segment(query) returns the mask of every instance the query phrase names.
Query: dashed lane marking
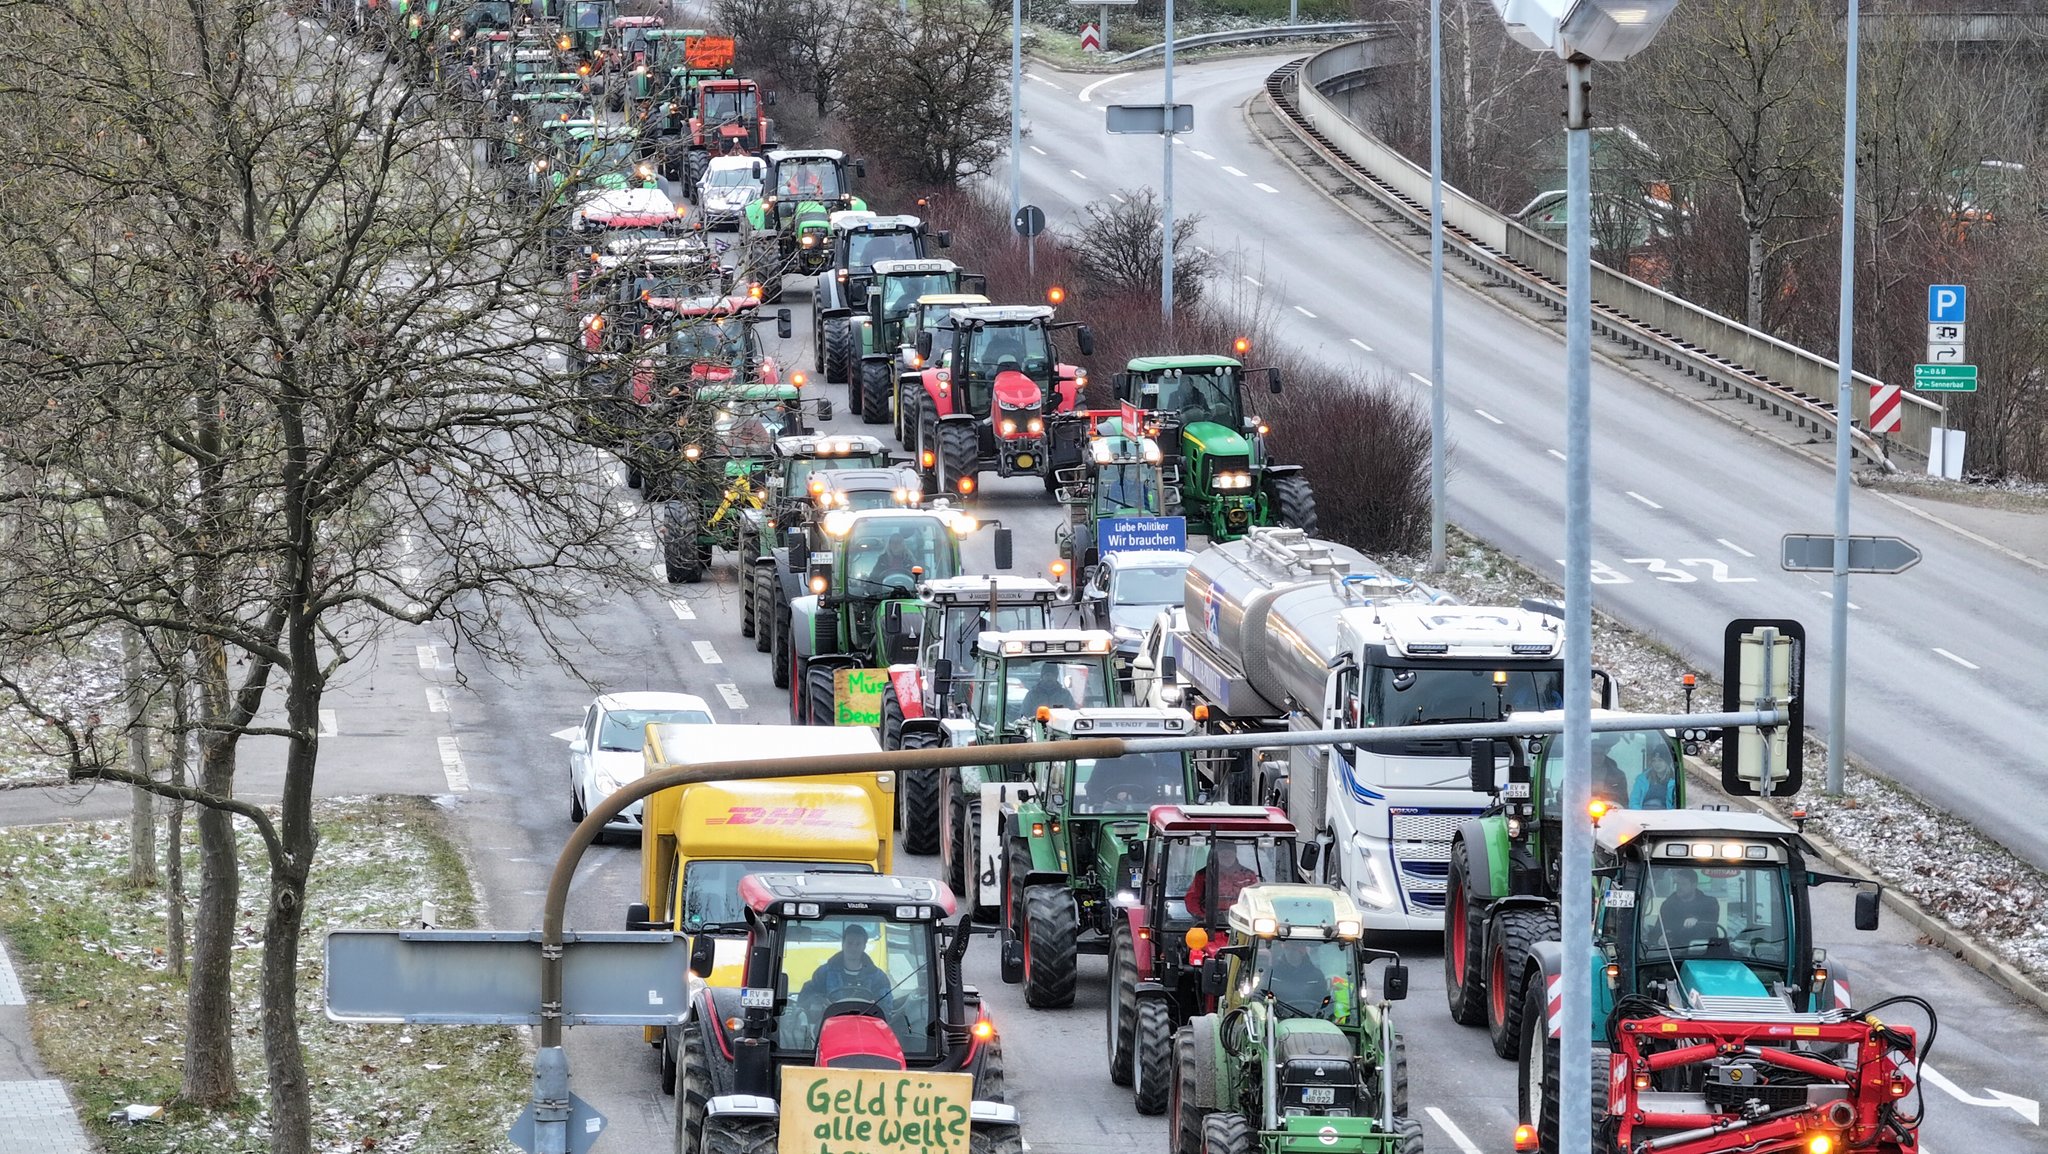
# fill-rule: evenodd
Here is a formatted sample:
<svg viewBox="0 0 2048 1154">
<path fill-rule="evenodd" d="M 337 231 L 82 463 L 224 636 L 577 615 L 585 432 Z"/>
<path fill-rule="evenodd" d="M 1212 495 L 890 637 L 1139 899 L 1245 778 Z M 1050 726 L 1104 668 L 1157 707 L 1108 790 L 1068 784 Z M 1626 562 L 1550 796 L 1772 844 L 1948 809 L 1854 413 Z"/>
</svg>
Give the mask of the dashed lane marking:
<svg viewBox="0 0 2048 1154">
<path fill-rule="evenodd" d="M 735 684 L 722 683 L 715 686 L 728 708 L 735 710 L 743 710 L 747 708 L 747 703 Z"/>
<path fill-rule="evenodd" d="M 1649 508 L 1656 510 L 1662 510 L 1662 506 L 1649 498 L 1635 491 L 1625 491 L 1626 495 Z"/>
<path fill-rule="evenodd" d="M 449 789 L 453 792 L 467 792 L 470 788 L 470 781 L 462 759 L 457 738 L 451 735 L 438 737 L 438 742 L 442 766 Z"/>
<path fill-rule="evenodd" d="M 695 621 L 697 617 L 693 609 L 687 601 L 682 599 L 669 599 L 667 603 L 676 617 L 683 621 Z"/>
<path fill-rule="evenodd" d="M 1349 342 L 1361 350 L 1369 353 L 1373 351 L 1373 348 L 1357 338 L 1349 338 Z"/>
<path fill-rule="evenodd" d="M 1078 170 L 1074 169 L 1069 169 L 1070 173 L 1077 178 L 1085 181 L 1088 178 Z"/>
<path fill-rule="evenodd" d="M 1475 408 L 1473 411 L 1484 419 L 1496 425 L 1504 425 L 1505 422 L 1501 419 L 1482 409 Z"/>
<path fill-rule="evenodd" d="M 1933 652 L 1969 670 L 1979 670 L 1981 667 L 1941 647 L 1934 647 Z"/>
<path fill-rule="evenodd" d="M 1190 148 L 1191 154 L 1201 159 L 1213 161 L 1216 158 L 1212 155 L 1201 150 Z"/>
<path fill-rule="evenodd" d="M 1822 597 L 1832 600 L 1835 594 L 1830 590 L 1817 590 Z M 1849 608 L 1853 611 L 1858 611 L 1862 607 L 1852 601 L 1848 602 Z"/>
<path fill-rule="evenodd" d="M 1254 187 L 1271 194 L 1277 194 L 1280 190 L 1263 182 L 1254 182 Z"/>
<path fill-rule="evenodd" d="M 1425 387 L 1433 387 L 1433 382 L 1428 378 L 1417 373 L 1411 372 L 1407 375 Z"/>
<path fill-rule="evenodd" d="M 1222 170 L 1236 177 L 1245 177 L 1247 174 L 1233 166 L 1225 165 Z"/>
<path fill-rule="evenodd" d="M 416 645 L 416 655 L 419 668 L 423 670 L 436 670 L 441 669 L 437 645 Z"/>
<path fill-rule="evenodd" d="M 1562 462 L 1567 460 L 1566 454 L 1554 449 L 1548 449 L 1547 453 Z"/>
<path fill-rule="evenodd" d="M 1041 156 L 1045 156 L 1049 155 L 1045 150 L 1035 145 L 1028 145 L 1027 147 L 1035 153 Z"/>
<path fill-rule="evenodd" d="M 446 688 L 431 686 L 425 689 L 426 702 L 430 713 L 449 713 L 449 705 Z"/>
<path fill-rule="evenodd" d="M 1242 278 L 1251 284 L 1255 287 L 1264 287 L 1262 282 L 1253 277 L 1248 274 L 1241 274 Z"/>
<path fill-rule="evenodd" d="M 1718 543 L 1723 545 L 1729 549 L 1746 558 L 1754 558 L 1755 554 L 1732 542 L 1725 538 L 1717 538 Z"/>
<path fill-rule="evenodd" d="M 693 647 L 702 662 L 706 664 L 722 664 L 722 660 L 710 641 L 698 640 L 692 642 Z"/>
<path fill-rule="evenodd" d="M 1293 308 L 1304 316 L 1310 319 L 1316 319 L 1317 315 L 1304 307 L 1294 304 Z"/>
</svg>

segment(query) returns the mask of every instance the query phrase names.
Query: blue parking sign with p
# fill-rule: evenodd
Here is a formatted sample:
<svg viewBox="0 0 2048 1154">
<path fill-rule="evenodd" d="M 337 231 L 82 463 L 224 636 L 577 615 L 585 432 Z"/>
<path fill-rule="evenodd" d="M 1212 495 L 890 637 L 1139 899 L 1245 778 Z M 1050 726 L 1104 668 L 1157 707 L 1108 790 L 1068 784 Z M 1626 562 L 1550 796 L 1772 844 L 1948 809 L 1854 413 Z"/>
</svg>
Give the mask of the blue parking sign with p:
<svg viewBox="0 0 2048 1154">
<path fill-rule="evenodd" d="M 1928 292 L 1928 319 L 1930 323 L 1962 324 L 1966 322 L 1966 310 L 1967 290 L 1964 285 L 1930 285 Z"/>
</svg>

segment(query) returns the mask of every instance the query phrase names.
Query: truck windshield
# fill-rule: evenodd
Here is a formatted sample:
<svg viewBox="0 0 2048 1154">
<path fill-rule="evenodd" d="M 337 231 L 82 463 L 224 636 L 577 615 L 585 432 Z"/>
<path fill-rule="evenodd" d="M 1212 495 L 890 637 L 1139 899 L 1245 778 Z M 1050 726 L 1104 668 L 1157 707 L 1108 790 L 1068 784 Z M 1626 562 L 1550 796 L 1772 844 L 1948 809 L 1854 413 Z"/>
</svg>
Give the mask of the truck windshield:
<svg viewBox="0 0 2048 1154">
<path fill-rule="evenodd" d="M 1741 961 L 1783 972 L 1788 960 L 1788 927 L 1791 923 L 1791 910 L 1782 866 L 1709 863 L 1668 865 L 1653 861 L 1644 865 L 1643 890 L 1637 897 L 1638 961 L 1643 964 L 1666 963 L 1675 969 L 1688 959 L 1707 958 Z"/>
<path fill-rule="evenodd" d="M 682 908 L 682 931 L 744 928 L 746 907 L 738 892 L 739 880 L 751 873 L 790 873 L 814 870 L 860 873 L 873 873 L 872 867 L 859 863 L 831 862 L 698 860 L 689 862 L 684 869 L 681 888 Z"/>
<path fill-rule="evenodd" d="M 1496 720 L 1504 709 L 1511 712 L 1561 708 L 1563 671 L 1557 667 L 1545 668 L 1507 666 L 1507 682 L 1497 695 L 1493 677 L 1495 667 L 1452 668 L 1390 664 L 1376 665 L 1369 670 L 1364 724 L 1385 726 L 1442 724 Z"/>
<path fill-rule="evenodd" d="M 818 918 L 785 921 L 780 977 L 791 994 L 777 1024 L 776 1049 L 814 1054 L 826 1010 L 838 1003 L 871 1003 L 880 1009 L 909 1059 L 936 1057 L 941 1037 L 936 1020 L 937 996 L 932 926 L 924 923 L 902 923 L 849 914 L 833 914 Z"/>
<path fill-rule="evenodd" d="M 1155 805 L 1187 803 L 1188 772 L 1179 753 L 1153 752 L 1096 760 L 1082 760 L 1074 763 L 1071 807 L 1074 814 L 1146 814 Z"/>
</svg>

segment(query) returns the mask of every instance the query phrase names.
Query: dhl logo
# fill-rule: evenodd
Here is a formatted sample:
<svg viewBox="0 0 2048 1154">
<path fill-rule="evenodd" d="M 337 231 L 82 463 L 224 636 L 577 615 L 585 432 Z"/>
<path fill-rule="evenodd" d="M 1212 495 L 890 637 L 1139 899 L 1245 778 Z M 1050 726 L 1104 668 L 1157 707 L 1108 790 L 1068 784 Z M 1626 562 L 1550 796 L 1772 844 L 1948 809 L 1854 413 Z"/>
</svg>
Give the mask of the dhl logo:
<svg viewBox="0 0 2048 1154">
<path fill-rule="evenodd" d="M 841 816 L 822 808 L 789 806 L 783 807 L 764 807 L 736 806 L 731 808 L 726 816 L 706 818 L 707 825 L 787 826 L 816 827 L 842 827 L 852 824 Z"/>
</svg>

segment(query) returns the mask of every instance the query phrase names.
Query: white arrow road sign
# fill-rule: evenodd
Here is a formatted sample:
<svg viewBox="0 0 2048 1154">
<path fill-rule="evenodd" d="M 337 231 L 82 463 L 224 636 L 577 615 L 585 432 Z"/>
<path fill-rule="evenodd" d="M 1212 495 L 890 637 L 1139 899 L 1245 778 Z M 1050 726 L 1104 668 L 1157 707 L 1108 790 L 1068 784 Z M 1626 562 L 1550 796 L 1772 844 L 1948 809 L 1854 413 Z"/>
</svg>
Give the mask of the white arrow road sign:
<svg viewBox="0 0 2048 1154">
<path fill-rule="evenodd" d="M 1985 1097 L 1971 1095 L 1929 1066 L 1921 1065 L 1920 1072 L 1922 1078 L 1962 1103 L 1980 1107 L 2012 1109 L 2036 1127 L 2040 1125 L 2040 1106 L 2038 1101 L 1987 1088 Z"/>
</svg>

